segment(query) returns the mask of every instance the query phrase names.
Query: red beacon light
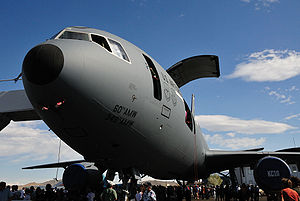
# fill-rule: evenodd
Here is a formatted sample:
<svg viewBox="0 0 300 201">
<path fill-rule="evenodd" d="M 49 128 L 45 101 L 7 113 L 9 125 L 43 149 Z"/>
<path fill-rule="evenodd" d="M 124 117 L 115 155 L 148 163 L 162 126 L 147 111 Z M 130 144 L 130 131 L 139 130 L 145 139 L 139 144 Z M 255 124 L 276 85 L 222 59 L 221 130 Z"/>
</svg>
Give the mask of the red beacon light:
<svg viewBox="0 0 300 201">
<path fill-rule="evenodd" d="M 42 106 L 42 110 L 45 111 L 49 110 L 49 108 L 44 106 L 43 108 Z"/>
<path fill-rule="evenodd" d="M 65 103 L 64 99 L 63 101 L 57 102 L 55 106 L 57 108 L 64 104 Z"/>
</svg>

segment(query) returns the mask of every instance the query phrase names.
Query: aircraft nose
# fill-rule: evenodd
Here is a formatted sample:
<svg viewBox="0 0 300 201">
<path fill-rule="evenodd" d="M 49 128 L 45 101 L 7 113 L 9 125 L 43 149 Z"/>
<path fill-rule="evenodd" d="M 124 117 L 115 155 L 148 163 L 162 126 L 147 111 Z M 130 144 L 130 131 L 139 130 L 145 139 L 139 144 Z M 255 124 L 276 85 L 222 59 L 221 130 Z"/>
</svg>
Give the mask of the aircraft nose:
<svg viewBox="0 0 300 201">
<path fill-rule="evenodd" d="M 64 57 L 63 53 L 60 48 L 54 45 L 50 44 L 43 44 L 35 47 L 30 50 L 25 57 L 23 64 L 23 72 L 27 79 L 31 82 L 38 85 L 44 85 L 49 83 L 55 80 L 59 75 L 62 70 L 64 63 Z"/>
</svg>

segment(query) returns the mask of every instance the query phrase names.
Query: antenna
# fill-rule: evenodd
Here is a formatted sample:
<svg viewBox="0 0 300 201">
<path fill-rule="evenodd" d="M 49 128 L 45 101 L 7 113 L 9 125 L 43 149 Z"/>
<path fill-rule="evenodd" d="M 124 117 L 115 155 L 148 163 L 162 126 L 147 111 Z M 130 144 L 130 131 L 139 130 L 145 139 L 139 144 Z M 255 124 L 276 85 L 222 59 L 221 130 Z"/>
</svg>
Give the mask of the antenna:
<svg viewBox="0 0 300 201">
<path fill-rule="evenodd" d="M 294 147 L 296 147 L 296 145 L 294 137 L 293 138 Z"/>
</svg>

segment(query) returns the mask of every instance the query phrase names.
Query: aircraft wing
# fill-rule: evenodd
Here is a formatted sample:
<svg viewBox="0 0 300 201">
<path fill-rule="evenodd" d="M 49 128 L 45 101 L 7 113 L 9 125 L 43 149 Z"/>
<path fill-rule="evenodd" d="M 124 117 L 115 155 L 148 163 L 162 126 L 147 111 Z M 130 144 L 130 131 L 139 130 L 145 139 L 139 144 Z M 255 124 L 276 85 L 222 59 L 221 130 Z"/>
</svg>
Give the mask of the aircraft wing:
<svg viewBox="0 0 300 201">
<path fill-rule="evenodd" d="M 268 152 L 246 151 L 225 151 L 213 150 L 209 150 L 206 154 L 206 169 L 210 171 L 212 173 L 230 169 L 238 167 L 254 166 L 258 161 L 260 159 L 266 156 L 273 156 L 278 157 L 284 160 L 289 163 L 294 163 L 298 164 L 300 161 L 300 152 Z"/>
<path fill-rule="evenodd" d="M 175 64 L 168 69 L 166 70 L 176 83 L 179 88 L 191 81 L 197 79 L 207 77 L 219 77 L 220 75 L 219 64 L 218 56 L 212 55 L 199 55 L 201 56 L 196 56 L 185 59 Z"/>
<path fill-rule="evenodd" d="M 0 92 L 0 131 L 6 127 L 10 122 L 11 120 L 16 121 L 41 120 L 39 119 L 41 119 L 35 111 L 28 98 L 24 90 L 16 90 L 12 91 L 4 91 Z"/>
<path fill-rule="evenodd" d="M 21 168 L 24 169 L 38 169 L 53 168 L 65 168 L 75 163 L 79 163 L 86 162 L 85 160 L 78 160 L 74 161 L 69 161 L 56 163 L 46 164 L 33 166 Z"/>
<path fill-rule="evenodd" d="M 290 148 L 279 150 L 275 151 L 277 152 L 300 152 L 300 147 L 292 147 L 294 148 Z"/>
<path fill-rule="evenodd" d="M 244 150 L 241 151 L 261 151 L 265 148 L 261 147 L 260 148 L 256 148 Z"/>
</svg>

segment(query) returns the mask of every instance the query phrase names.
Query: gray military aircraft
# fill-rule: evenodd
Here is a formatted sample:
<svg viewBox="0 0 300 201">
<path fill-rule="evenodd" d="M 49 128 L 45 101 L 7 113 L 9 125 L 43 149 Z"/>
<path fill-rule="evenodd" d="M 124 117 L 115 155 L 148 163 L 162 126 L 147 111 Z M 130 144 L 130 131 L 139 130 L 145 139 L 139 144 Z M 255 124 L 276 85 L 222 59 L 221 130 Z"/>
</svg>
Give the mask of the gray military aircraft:
<svg viewBox="0 0 300 201">
<path fill-rule="evenodd" d="M 129 42 L 110 33 L 86 27 L 69 27 L 64 29 L 50 39 L 32 48 L 27 54 L 23 62 L 22 73 L 22 79 L 25 90 L 0 92 L 0 131 L 12 121 L 43 120 L 58 137 L 84 157 L 85 161 L 72 161 L 28 167 L 27 169 L 41 168 L 62 167 L 66 168 L 63 178 L 66 187 L 70 188 L 86 185 L 107 169 L 112 172 L 118 171 L 125 182 L 141 173 L 160 179 L 177 179 L 189 181 L 207 177 L 209 174 L 248 165 L 255 167 L 256 180 L 263 178 L 260 185 L 274 184 L 274 179 L 278 181 L 283 176 L 289 176 L 290 170 L 285 161 L 299 161 L 300 156 L 298 150 L 290 149 L 274 152 L 262 152 L 261 150 L 227 151 L 211 150 L 206 143 L 199 126 L 194 119 L 194 98 L 192 98 L 191 110 L 182 95 L 179 88 L 193 80 L 206 77 L 220 77 L 218 56 L 212 55 L 205 55 L 192 57 L 179 62 L 165 70 L 152 58 L 145 52 Z"/>
</svg>

